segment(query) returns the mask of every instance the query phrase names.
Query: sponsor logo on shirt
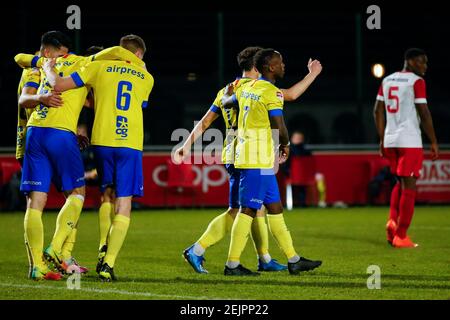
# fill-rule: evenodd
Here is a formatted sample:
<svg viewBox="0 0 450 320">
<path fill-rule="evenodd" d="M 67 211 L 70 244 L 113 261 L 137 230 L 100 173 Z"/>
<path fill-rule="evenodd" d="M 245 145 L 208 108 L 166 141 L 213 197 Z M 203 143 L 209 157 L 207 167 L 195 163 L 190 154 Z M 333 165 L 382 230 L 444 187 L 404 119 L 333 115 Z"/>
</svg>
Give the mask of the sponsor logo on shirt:
<svg viewBox="0 0 450 320">
<path fill-rule="evenodd" d="M 117 135 L 120 135 L 120 138 L 127 138 L 128 134 L 128 120 L 126 117 L 122 116 L 117 116 L 116 121 L 116 131 L 115 131 Z"/>
<path fill-rule="evenodd" d="M 145 79 L 145 74 L 134 69 L 130 67 L 119 66 L 113 65 L 115 66 L 108 66 L 106 70 L 106 72 L 112 72 L 122 74 L 130 74 L 134 76 L 136 76 L 142 79 Z"/>
<path fill-rule="evenodd" d="M 240 97 L 242 98 L 249 99 L 257 101 L 259 101 L 261 97 L 260 95 L 257 95 L 251 92 L 246 91 L 242 91 Z"/>
</svg>

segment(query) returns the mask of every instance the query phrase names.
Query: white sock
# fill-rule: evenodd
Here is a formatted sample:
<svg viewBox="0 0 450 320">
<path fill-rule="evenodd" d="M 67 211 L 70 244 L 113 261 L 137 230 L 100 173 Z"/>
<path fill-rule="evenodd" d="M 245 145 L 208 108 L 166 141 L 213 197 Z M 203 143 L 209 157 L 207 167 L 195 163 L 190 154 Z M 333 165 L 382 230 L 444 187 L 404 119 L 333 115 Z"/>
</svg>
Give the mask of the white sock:
<svg viewBox="0 0 450 320">
<path fill-rule="evenodd" d="M 194 246 L 193 250 L 195 255 L 199 256 L 203 256 L 205 252 L 205 250 L 199 243 L 195 243 Z"/>
<path fill-rule="evenodd" d="M 300 259 L 301 258 L 297 255 L 295 255 L 295 256 L 289 259 L 288 260 L 289 263 L 295 263 L 299 261 Z"/>
<path fill-rule="evenodd" d="M 259 258 L 262 262 L 267 263 L 269 263 L 272 259 L 270 255 L 271 254 L 266 253 L 268 254 L 264 254 L 263 256 L 259 256 Z"/>
<path fill-rule="evenodd" d="M 239 261 L 235 262 L 237 261 L 227 261 L 226 264 L 227 267 L 231 269 L 233 269 L 239 266 L 240 262 Z"/>
</svg>

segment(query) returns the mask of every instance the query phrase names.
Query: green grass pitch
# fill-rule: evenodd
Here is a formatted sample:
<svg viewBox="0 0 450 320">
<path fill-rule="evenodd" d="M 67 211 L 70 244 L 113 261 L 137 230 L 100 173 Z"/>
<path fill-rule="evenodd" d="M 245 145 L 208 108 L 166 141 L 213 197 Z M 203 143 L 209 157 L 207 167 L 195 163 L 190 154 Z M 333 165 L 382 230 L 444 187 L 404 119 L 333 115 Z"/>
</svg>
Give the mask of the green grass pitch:
<svg viewBox="0 0 450 320">
<path fill-rule="evenodd" d="M 80 263 L 90 268 L 90 272 L 81 278 L 81 290 L 67 290 L 66 280 L 55 282 L 48 281 L 34 282 L 27 279 L 27 263 L 26 252 L 23 242 L 23 213 L 0 213 L 0 299 L 153 299 L 162 300 L 185 299 L 345 299 L 450 299 L 450 207 L 417 207 L 410 231 L 411 238 L 421 245 L 415 249 L 394 249 L 387 244 L 384 230 L 388 208 L 369 208 L 361 207 L 345 209 L 298 209 L 284 214 L 299 253 L 311 259 L 323 259 L 323 265 L 314 271 L 293 277 L 286 272 L 276 273 L 265 273 L 256 278 L 232 278 L 223 276 L 223 268 L 228 250 L 229 236 L 207 251 L 205 266 L 211 274 L 205 275 L 196 274 L 181 256 L 182 250 L 198 238 L 213 217 L 221 213 L 220 209 L 134 211 L 126 241 L 116 262 L 115 271 L 119 281 L 112 283 L 103 283 L 98 280 L 95 270 L 97 252 L 98 230 L 97 214 L 93 211 L 83 213 L 79 222 L 78 241 L 73 253 Z M 381 290 L 371 290 L 367 289 L 367 268 L 371 265 L 378 265 L 381 270 Z M 44 213 L 45 245 L 50 241 L 54 228 L 56 212 Z M 256 270 L 256 257 L 250 240 L 242 256 L 242 264 Z M 285 263 L 285 258 L 270 235 L 270 250 L 273 257 Z"/>
</svg>

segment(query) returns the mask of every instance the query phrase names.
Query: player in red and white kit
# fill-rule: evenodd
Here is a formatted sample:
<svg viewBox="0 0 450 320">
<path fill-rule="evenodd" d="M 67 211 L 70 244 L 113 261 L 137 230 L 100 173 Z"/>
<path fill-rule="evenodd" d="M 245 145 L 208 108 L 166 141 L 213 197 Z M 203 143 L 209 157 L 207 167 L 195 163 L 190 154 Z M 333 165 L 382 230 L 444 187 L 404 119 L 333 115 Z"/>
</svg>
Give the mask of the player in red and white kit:
<svg viewBox="0 0 450 320">
<path fill-rule="evenodd" d="M 413 48 L 406 51 L 403 71 L 394 73 L 388 76 L 383 80 L 378 93 L 374 110 L 375 122 L 380 139 L 380 154 L 389 159 L 392 173 L 400 179 L 393 189 L 391 194 L 389 219 L 386 226 L 388 242 L 395 247 L 401 248 L 418 246 L 407 236 L 407 231 L 413 217 L 416 192 L 416 181 L 420 176 L 423 158 L 423 152 L 420 125 L 431 142 L 431 156 L 433 161 L 438 158 L 438 147 L 431 115 L 427 105 L 426 88 L 423 77 L 426 73 L 428 60 L 424 50 Z"/>
</svg>

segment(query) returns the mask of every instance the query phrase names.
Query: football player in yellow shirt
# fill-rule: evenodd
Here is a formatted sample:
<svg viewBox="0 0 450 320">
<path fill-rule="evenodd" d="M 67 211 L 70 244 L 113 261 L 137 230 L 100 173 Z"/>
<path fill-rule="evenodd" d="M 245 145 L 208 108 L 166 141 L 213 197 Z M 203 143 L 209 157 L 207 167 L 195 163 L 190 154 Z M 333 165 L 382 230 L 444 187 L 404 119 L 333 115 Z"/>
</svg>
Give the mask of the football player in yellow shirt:
<svg viewBox="0 0 450 320">
<path fill-rule="evenodd" d="M 106 253 L 99 268 L 99 276 L 104 281 L 115 281 L 114 268 L 116 258 L 125 239 L 130 221 L 132 198 L 143 196 L 142 152 L 143 148 L 143 123 L 142 108 L 147 107 L 148 97 L 153 87 L 154 79 L 142 65 L 121 61 L 93 61 L 67 77 L 60 77 L 53 68 L 55 61 L 48 61 L 43 67 L 50 84 L 56 91 L 69 92 L 86 86 L 94 90 L 94 109 L 95 115 L 91 142 L 94 147 L 102 193 L 106 194 L 114 190 L 116 196 L 115 205 L 115 215 L 110 231 Z M 129 50 L 141 60 L 146 50 L 145 42 L 139 37 L 135 35 L 129 35 L 121 38 L 121 46 Z"/>
<path fill-rule="evenodd" d="M 183 145 L 175 153 L 175 160 L 179 161 L 189 154 L 191 146 L 214 121 L 222 115 L 226 128 L 226 134 L 222 154 L 222 161 L 229 175 L 229 207 L 227 211 L 218 216 L 209 223 L 207 229 L 197 241 L 183 252 L 183 256 L 198 273 L 208 273 L 203 264 L 205 250 L 219 241 L 230 231 L 235 217 L 239 210 L 239 189 L 240 171 L 234 167 L 234 154 L 236 142 L 237 118 L 237 111 L 233 108 L 223 108 L 221 101 L 226 89 L 222 88 L 218 93 L 211 107 L 193 130 Z M 252 224 L 252 237 L 258 256 L 258 271 L 281 271 L 288 268 L 280 263 L 270 257 L 268 245 L 268 233 L 264 210 L 259 210 Z M 237 79 L 233 82 L 234 90 L 246 83 L 261 76 L 255 68 L 253 60 L 255 54 L 263 48 L 257 47 L 247 47 L 238 54 L 237 58 L 238 64 L 242 71 L 242 77 Z M 309 74 L 289 89 L 282 89 L 284 101 L 293 101 L 303 94 L 321 72 L 322 68 L 319 61 L 310 59 L 308 63 Z"/>
<path fill-rule="evenodd" d="M 75 242 L 77 222 L 81 213 L 85 195 L 84 170 L 77 139 L 76 132 L 78 118 L 82 108 L 85 103 L 88 90 L 84 87 L 61 94 L 63 102 L 62 106 L 58 108 L 50 108 L 46 105 L 40 104 L 35 108 L 28 122 L 27 143 L 23 168 L 21 191 L 30 196 L 29 211 L 36 221 L 41 221 L 41 215 L 46 203 L 51 181 L 66 197 L 66 202 L 58 216 L 55 232 L 51 244 L 44 249 L 44 257 L 61 271 L 70 273 L 73 271 L 83 273 L 88 270 L 79 266 L 71 254 Z M 107 59 L 114 58 L 143 64 L 143 62 L 126 49 L 119 47 L 112 47 L 104 50 L 94 56 L 86 57 L 70 54 L 66 54 L 57 59 L 57 69 L 60 74 L 69 74 L 95 59 Z M 24 67 L 34 66 L 42 64 L 43 58 L 35 57 L 31 55 L 20 54 L 14 59 Z M 44 76 L 38 91 L 41 96 L 53 91 Z M 62 37 L 53 40 L 55 46 L 67 40 Z M 61 149 L 65 152 L 62 158 Z M 35 247 L 39 247 L 36 241 Z"/>
<path fill-rule="evenodd" d="M 36 105 L 43 104 L 49 107 L 61 107 L 62 101 L 58 93 L 52 92 L 36 94 L 41 82 L 39 70 L 34 68 L 24 68 L 22 79 L 23 84 L 19 85 L 19 95 L 18 128 L 16 156 L 23 167 L 23 175 L 27 170 L 24 164 L 29 142 L 25 140 L 27 128 L 27 123 Z M 30 265 L 29 278 L 36 280 L 46 279 L 49 280 L 59 280 L 61 275 L 50 270 L 43 258 L 43 227 L 41 218 L 42 212 L 40 208 L 41 204 L 36 197 L 27 194 L 27 209 L 24 220 L 24 236 Z M 69 48 L 70 42 L 66 36 L 60 32 L 56 31 L 51 31 L 44 34 L 41 38 L 41 44 L 40 53 L 45 57 L 53 58 L 67 53 Z"/>
<path fill-rule="evenodd" d="M 263 205 L 267 208 L 269 229 L 280 247 L 288 259 L 288 269 L 291 274 L 298 274 L 302 271 L 311 270 L 321 265 L 321 261 L 312 261 L 298 255 L 294 248 L 290 233 L 284 221 L 282 205 L 274 169 L 275 161 L 284 162 L 289 155 L 289 137 L 283 116 L 283 92 L 274 85 L 276 80 L 284 76 L 284 64 L 280 53 L 272 49 L 263 49 L 256 53 L 254 59 L 255 67 L 261 73 L 261 78 L 252 81 L 237 88 L 231 100 L 237 101 L 239 108 L 237 144 L 235 154 L 235 167 L 240 170 L 239 202 L 241 206 L 232 226 L 230 247 L 224 271 L 224 275 L 231 276 L 260 275 L 259 273 L 253 272 L 240 264 L 240 256 L 245 247 L 256 213 Z M 272 129 L 278 134 L 280 159 L 274 157 L 274 143 L 272 139 Z M 226 94 L 222 104 L 227 105 L 230 98 Z"/>
<path fill-rule="evenodd" d="M 17 128 L 16 151 L 16 158 L 22 167 L 25 153 L 25 143 L 27 124 L 30 116 L 37 104 L 42 103 L 50 107 L 57 107 L 62 105 L 62 101 L 58 93 L 52 92 L 41 95 L 36 95 L 40 82 L 40 72 L 38 68 L 25 68 L 22 73 L 17 92 L 18 96 L 18 109 Z M 52 46 L 49 46 L 51 38 L 54 35 L 51 31 L 42 36 L 41 42 L 43 51 L 42 54 L 48 57 L 54 57 L 67 52 L 67 48 L 56 48 Z M 28 242 L 26 231 L 24 237 L 29 263 L 29 278 L 32 278 L 33 274 L 34 262 L 33 255 Z M 39 256 L 36 263 L 45 268 L 44 264 L 39 262 Z M 51 277 L 51 273 L 46 276 Z M 28 203 L 28 195 L 26 199 Z"/>
</svg>

